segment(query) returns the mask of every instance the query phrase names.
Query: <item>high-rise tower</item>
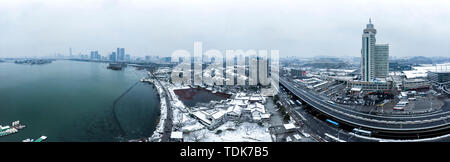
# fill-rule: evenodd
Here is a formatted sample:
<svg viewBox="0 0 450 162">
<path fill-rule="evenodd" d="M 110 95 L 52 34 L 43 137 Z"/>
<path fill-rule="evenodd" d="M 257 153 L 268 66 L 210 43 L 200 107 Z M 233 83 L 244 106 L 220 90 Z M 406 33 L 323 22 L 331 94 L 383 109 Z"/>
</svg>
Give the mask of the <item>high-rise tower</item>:
<svg viewBox="0 0 450 162">
<path fill-rule="evenodd" d="M 120 61 L 124 61 L 125 57 L 125 49 L 123 48 L 117 48 L 117 60 Z"/>
<path fill-rule="evenodd" d="M 376 44 L 376 40 L 375 36 L 377 31 L 369 18 L 369 23 L 363 31 L 362 39 L 361 60 L 361 80 L 366 81 L 372 81 L 376 78 L 387 78 L 389 71 L 389 44 Z"/>
</svg>

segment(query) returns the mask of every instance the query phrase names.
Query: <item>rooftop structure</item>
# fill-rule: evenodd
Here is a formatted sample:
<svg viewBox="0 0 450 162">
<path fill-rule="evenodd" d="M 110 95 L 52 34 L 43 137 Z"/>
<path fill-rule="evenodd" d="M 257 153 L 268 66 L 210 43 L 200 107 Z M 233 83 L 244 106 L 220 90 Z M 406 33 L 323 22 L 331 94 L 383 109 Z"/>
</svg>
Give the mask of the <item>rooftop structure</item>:
<svg viewBox="0 0 450 162">
<path fill-rule="evenodd" d="M 415 70 L 419 71 L 436 72 L 450 72 L 450 63 L 446 63 L 444 64 L 428 65 L 424 65 L 412 67 Z"/>
<path fill-rule="evenodd" d="M 403 71 L 403 72 L 405 75 L 407 79 L 420 78 L 426 78 L 427 76 L 427 71 L 425 70 L 411 70 L 407 71 Z"/>
</svg>

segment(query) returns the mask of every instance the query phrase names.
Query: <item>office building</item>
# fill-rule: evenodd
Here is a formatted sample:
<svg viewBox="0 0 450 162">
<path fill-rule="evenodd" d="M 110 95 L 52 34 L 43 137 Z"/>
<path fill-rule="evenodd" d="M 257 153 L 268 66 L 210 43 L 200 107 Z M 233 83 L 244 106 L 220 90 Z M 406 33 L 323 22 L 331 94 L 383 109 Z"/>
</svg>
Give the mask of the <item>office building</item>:
<svg viewBox="0 0 450 162">
<path fill-rule="evenodd" d="M 117 59 L 115 60 L 120 61 L 124 61 L 125 59 L 125 49 L 123 48 L 117 48 Z"/>
<path fill-rule="evenodd" d="M 435 71 L 432 71 L 428 72 L 428 79 L 433 83 L 441 86 L 444 85 L 450 85 L 450 72 L 448 71 L 442 71 L 437 72 Z"/>
<path fill-rule="evenodd" d="M 115 62 L 117 61 L 117 56 L 116 52 L 112 52 L 110 55 L 110 56 L 109 60 Z"/>
<path fill-rule="evenodd" d="M 91 51 L 90 59 L 95 60 L 100 60 L 101 58 L 101 57 L 98 52 L 99 51 Z"/>
<path fill-rule="evenodd" d="M 376 78 L 384 78 L 388 77 L 389 71 L 389 44 L 376 44 L 376 40 L 375 36 L 377 32 L 374 26 L 371 22 L 371 19 L 369 19 L 369 23 L 363 31 L 362 39 L 361 60 L 361 80 L 368 82 L 376 81 Z"/>
</svg>

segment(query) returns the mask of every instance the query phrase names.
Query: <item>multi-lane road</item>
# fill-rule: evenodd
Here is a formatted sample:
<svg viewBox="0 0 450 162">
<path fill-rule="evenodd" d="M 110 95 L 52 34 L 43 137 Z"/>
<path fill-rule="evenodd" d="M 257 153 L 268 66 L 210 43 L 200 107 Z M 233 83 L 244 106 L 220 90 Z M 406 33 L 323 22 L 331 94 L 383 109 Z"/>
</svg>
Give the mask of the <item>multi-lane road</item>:
<svg viewBox="0 0 450 162">
<path fill-rule="evenodd" d="M 326 115 L 333 119 L 350 126 L 370 130 L 384 136 L 391 136 L 392 138 L 415 137 L 417 136 L 428 137 L 439 135 L 446 134 L 450 131 L 450 117 L 449 104 L 445 104 L 446 107 L 439 113 L 424 114 L 420 115 L 400 116 L 388 116 L 374 115 L 365 113 L 350 109 L 347 107 L 327 102 L 327 99 L 313 92 L 292 83 L 284 78 L 280 78 L 280 85 L 284 87 L 294 95 L 313 107 L 321 113 Z"/>
</svg>

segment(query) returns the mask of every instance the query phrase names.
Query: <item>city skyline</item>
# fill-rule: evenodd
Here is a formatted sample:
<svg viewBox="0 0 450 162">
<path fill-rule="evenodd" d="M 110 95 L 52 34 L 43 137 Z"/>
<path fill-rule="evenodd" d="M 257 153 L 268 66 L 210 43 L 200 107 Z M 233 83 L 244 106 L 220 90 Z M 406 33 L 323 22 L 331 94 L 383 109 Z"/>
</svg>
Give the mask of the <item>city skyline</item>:
<svg viewBox="0 0 450 162">
<path fill-rule="evenodd" d="M 36 1 L 19 2 L 4 1 L 0 2 L 0 27 L 1 41 L 0 57 L 48 56 L 57 53 L 68 55 L 71 47 L 73 54 L 86 53 L 97 49 L 102 56 L 108 54 L 116 47 L 126 47 L 131 55 L 140 57 L 168 55 L 178 49 L 191 49 L 194 41 L 205 41 L 205 48 L 224 50 L 229 49 L 279 49 L 281 57 L 292 56 L 302 57 L 311 56 L 360 56 L 360 30 L 366 23 L 370 16 L 383 32 L 380 36 L 380 42 L 389 42 L 394 48 L 390 52 L 390 56 L 448 56 L 450 48 L 443 44 L 450 40 L 448 29 L 450 25 L 445 19 L 450 13 L 447 9 L 450 5 L 444 1 L 415 1 L 415 3 L 407 3 L 383 1 L 346 1 L 338 2 L 322 1 L 318 2 L 276 1 L 246 1 L 245 3 L 216 1 L 212 2 L 199 0 L 189 3 L 177 1 L 176 5 L 163 1 L 112 1 L 108 0 L 90 1 L 64 1 L 64 2 L 40 0 Z"/>
</svg>

